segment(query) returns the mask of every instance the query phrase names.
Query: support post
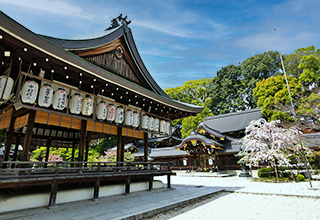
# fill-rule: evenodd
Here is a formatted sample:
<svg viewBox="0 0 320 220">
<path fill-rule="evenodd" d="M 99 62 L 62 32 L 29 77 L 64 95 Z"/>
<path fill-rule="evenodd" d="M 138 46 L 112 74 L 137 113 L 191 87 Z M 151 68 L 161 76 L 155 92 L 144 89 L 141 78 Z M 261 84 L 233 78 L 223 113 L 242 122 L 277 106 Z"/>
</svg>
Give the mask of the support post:
<svg viewBox="0 0 320 220">
<path fill-rule="evenodd" d="M 20 131 L 18 135 L 17 136 L 15 148 L 13 157 L 13 161 L 17 161 L 17 156 L 18 150 L 20 143 L 21 133 L 22 129 L 20 129 Z M 12 164 L 11 167 L 12 169 L 15 168 L 15 164 Z"/>
<path fill-rule="evenodd" d="M 9 159 L 9 155 L 11 148 L 12 143 L 14 134 L 14 126 L 16 118 L 17 117 L 13 116 L 13 111 L 11 117 L 10 121 L 9 130 L 7 134 L 6 142 L 5 147 L 4 157 L 3 161 L 8 161 Z M 5 168 L 7 167 L 7 164 L 3 164 L 2 167 Z"/>
<path fill-rule="evenodd" d="M 51 138 L 50 138 L 48 139 L 47 140 L 47 147 L 46 151 L 45 162 L 48 162 L 50 150 L 51 144 Z M 44 166 L 44 168 L 47 168 L 47 163 L 45 163 Z"/>
<path fill-rule="evenodd" d="M 72 145 L 72 151 L 71 162 L 74 162 L 75 150 L 75 140 Z M 75 166 L 73 165 L 75 164 L 71 164 L 71 167 Z"/>
<path fill-rule="evenodd" d="M 124 148 L 122 134 L 122 127 L 118 127 L 117 134 L 117 162 L 124 162 Z"/>
<path fill-rule="evenodd" d="M 126 184 L 125 189 L 125 193 L 128 194 L 130 193 L 130 187 L 131 177 L 129 174 L 126 178 Z"/>
<path fill-rule="evenodd" d="M 100 177 L 97 177 L 95 181 L 94 190 L 93 200 L 94 199 L 98 199 L 99 197 L 99 193 L 100 181 Z"/>
<path fill-rule="evenodd" d="M 150 192 L 153 188 L 153 176 L 150 176 L 149 179 L 149 190 Z"/>
<path fill-rule="evenodd" d="M 85 149 L 86 150 L 85 153 L 85 162 L 89 161 L 88 160 L 89 148 L 89 142 L 88 138 L 86 138 L 86 142 Z M 87 167 L 87 163 L 83 166 Z"/>
<path fill-rule="evenodd" d="M 58 180 L 54 179 L 51 185 L 51 191 L 49 203 L 49 207 L 55 206 L 57 194 L 58 188 Z"/>
<path fill-rule="evenodd" d="M 171 176 L 169 173 L 167 176 L 167 188 L 171 188 Z"/>
<path fill-rule="evenodd" d="M 24 139 L 23 147 L 23 151 L 21 161 L 28 161 L 28 155 L 30 146 L 32 139 L 32 132 L 34 124 L 36 113 L 36 111 L 34 110 L 30 110 L 29 114 L 27 127 Z"/>
<path fill-rule="evenodd" d="M 78 161 L 81 162 L 83 161 L 84 151 L 86 139 L 86 134 L 87 122 L 86 120 L 82 120 L 81 122 L 80 139 L 79 148 L 79 152 Z"/>
<path fill-rule="evenodd" d="M 146 132 L 144 132 L 144 162 L 147 162 L 148 160 L 148 133 Z"/>
</svg>

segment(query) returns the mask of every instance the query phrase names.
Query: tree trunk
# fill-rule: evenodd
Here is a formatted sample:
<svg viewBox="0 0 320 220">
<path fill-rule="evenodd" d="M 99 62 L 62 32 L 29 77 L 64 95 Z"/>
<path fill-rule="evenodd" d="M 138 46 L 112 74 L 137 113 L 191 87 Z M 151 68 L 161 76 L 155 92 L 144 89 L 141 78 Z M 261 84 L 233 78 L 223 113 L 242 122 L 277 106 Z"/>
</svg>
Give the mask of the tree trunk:
<svg viewBox="0 0 320 220">
<path fill-rule="evenodd" d="M 277 183 L 279 183 L 278 173 L 277 170 L 277 166 L 275 164 L 275 171 L 276 175 Z"/>
</svg>

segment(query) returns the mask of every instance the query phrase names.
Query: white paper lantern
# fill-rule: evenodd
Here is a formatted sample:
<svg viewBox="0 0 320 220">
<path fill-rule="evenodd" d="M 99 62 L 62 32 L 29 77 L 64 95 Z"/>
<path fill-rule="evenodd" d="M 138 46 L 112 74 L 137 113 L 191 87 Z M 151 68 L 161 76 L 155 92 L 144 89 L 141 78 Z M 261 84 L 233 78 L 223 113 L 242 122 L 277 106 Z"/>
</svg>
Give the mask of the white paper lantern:
<svg viewBox="0 0 320 220">
<path fill-rule="evenodd" d="M 58 90 L 56 90 L 53 96 L 53 101 L 52 105 L 54 109 L 59 110 L 63 110 L 65 108 L 67 99 L 67 94 L 65 90 L 65 89 L 60 87 Z"/>
<path fill-rule="evenodd" d="M 115 113 L 116 109 L 114 105 L 113 104 L 109 104 L 108 107 L 107 120 L 110 121 L 114 121 L 115 119 Z"/>
<path fill-rule="evenodd" d="M 8 99 L 10 96 L 12 91 L 13 85 L 14 82 L 12 78 L 7 76 L 0 76 L 0 98 L 3 97 L 1 98 L 5 100 Z"/>
<path fill-rule="evenodd" d="M 97 114 L 97 118 L 100 120 L 105 120 L 107 116 L 107 111 L 108 107 L 106 102 L 102 100 L 102 102 L 101 100 L 97 107 L 96 114 Z"/>
<path fill-rule="evenodd" d="M 166 121 L 162 120 L 160 122 L 160 131 L 161 133 L 165 133 L 166 131 Z"/>
<path fill-rule="evenodd" d="M 159 132 L 159 120 L 160 119 L 156 118 L 154 120 L 154 126 L 153 130 L 156 132 Z"/>
<path fill-rule="evenodd" d="M 83 99 L 82 106 L 82 115 L 89 116 L 93 113 L 93 99 L 89 96 L 87 95 L 85 99 Z"/>
<path fill-rule="evenodd" d="M 70 112 L 73 114 L 80 114 L 81 110 L 82 110 L 82 103 L 83 99 L 81 95 L 79 93 L 75 93 L 71 98 L 70 101 Z"/>
<path fill-rule="evenodd" d="M 22 102 L 27 103 L 33 104 L 36 100 L 38 92 L 38 83 L 37 83 L 34 81 L 26 81 L 24 85 L 22 90 L 21 97 Z"/>
<path fill-rule="evenodd" d="M 142 117 L 142 121 L 141 125 L 142 129 L 148 129 L 149 125 L 149 117 L 148 116 L 144 114 Z"/>
<path fill-rule="evenodd" d="M 151 115 L 149 118 L 148 130 L 153 131 L 154 127 L 154 119 Z"/>
<path fill-rule="evenodd" d="M 133 113 L 133 122 L 132 126 L 136 128 L 137 127 L 139 126 L 140 122 L 140 117 L 139 112 L 135 111 Z"/>
<path fill-rule="evenodd" d="M 170 135 L 168 134 L 170 134 L 171 125 L 169 121 L 167 121 L 166 124 L 166 134 Z"/>
<path fill-rule="evenodd" d="M 122 123 L 124 119 L 124 110 L 122 106 L 118 106 L 116 109 L 115 123 L 116 122 L 118 124 Z"/>
<path fill-rule="evenodd" d="M 52 104 L 53 96 L 53 89 L 50 84 L 44 84 L 40 89 L 39 93 L 38 102 L 39 106 L 44 107 L 48 107 Z"/>
<path fill-rule="evenodd" d="M 125 114 L 125 125 L 130 126 L 132 126 L 133 122 L 133 111 L 131 109 L 127 109 L 126 113 Z"/>
</svg>

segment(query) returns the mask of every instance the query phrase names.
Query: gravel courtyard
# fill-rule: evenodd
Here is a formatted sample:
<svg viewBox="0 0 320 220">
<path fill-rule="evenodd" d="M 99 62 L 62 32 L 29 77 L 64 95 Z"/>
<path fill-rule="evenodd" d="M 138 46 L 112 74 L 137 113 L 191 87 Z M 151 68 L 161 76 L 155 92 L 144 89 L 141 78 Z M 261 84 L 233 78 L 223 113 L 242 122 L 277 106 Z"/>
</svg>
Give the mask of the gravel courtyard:
<svg viewBox="0 0 320 220">
<path fill-rule="evenodd" d="M 206 199 L 187 206 L 183 207 L 155 216 L 151 219 L 225 219 L 306 219 L 310 220 L 315 219 L 320 219 L 320 181 L 312 181 L 312 189 L 309 182 L 289 183 L 274 183 L 254 182 L 249 178 L 240 178 L 236 176 L 232 177 L 216 177 L 199 173 L 193 174 L 189 174 L 182 172 L 178 172 L 177 176 L 173 176 L 171 180 L 172 184 L 187 185 L 224 187 L 227 191 L 210 197 Z M 156 179 L 166 182 L 165 178 L 160 177 Z M 229 190 L 234 192 L 228 192 Z"/>
</svg>

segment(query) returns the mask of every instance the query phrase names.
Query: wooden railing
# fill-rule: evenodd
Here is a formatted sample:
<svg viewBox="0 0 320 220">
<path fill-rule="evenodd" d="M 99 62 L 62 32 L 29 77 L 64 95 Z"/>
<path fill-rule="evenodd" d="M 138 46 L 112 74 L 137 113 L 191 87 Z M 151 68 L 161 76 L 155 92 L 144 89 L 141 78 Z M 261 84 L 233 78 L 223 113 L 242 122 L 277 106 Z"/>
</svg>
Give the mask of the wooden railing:
<svg viewBox="0 0 320 220">
<path fill-rule="evenodd" d="M 20 178 L 31 178 L 37 176 L 60 176 L 83 175 L 90 175 L 113 174 L 118 174 L 122 172 L 129 173 L 133 174 L 139 172 L 171 172 L 172 168 L 172 163 L 168 162 L 31 162 L 33 161 L 24 162 L 2 161 L 0 164 L 0 180 L 3 179 L 17 178 L 17 176 Z"/>
</svg>

